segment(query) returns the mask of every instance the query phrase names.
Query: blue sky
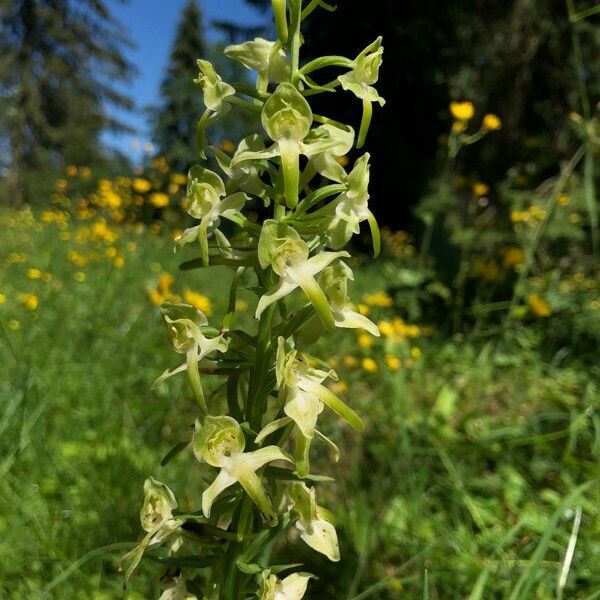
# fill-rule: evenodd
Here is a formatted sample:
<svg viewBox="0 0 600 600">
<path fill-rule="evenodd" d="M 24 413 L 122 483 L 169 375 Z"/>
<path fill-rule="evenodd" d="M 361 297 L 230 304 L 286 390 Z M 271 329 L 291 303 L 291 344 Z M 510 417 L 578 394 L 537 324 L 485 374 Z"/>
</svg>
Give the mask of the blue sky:
<svg viewBox="0 0 600 600">
<path fill-rule="evenodd" d="M 129 4 L 124 5 L 117 1 L 113 0 L 111 4 L 114 16 L 128 29 L 131 39 L 137 46 L 135 50 L 127 52 L 128 59 L 138 68 L 138 73 L 126 90 L 136 101 L 138 108 L 133 114 L 117 112 L 117 115 L 139 131 L 135 136 L 106 134 L 105 139 L 106 143 L 125 152 L 134 159 L 140 159 L 140 151 L 134 149 L 132 144 L 134 140 L 140 142 L 142 147 L 148 140 L 147 124 L 142 108 L 158 102 L 160 82 L 164 73 L 175 31 L 185 0 L 130 0 Z M 243 0 L 198 0 L 204 16 L 205 34 L 208 40 L 215 41 L 219 40 L 219 32 L 209 26 L 214 19 L 227 20 L 245 25 L 264 24 L 267 17 L 251 7 Z"/>
</svg>

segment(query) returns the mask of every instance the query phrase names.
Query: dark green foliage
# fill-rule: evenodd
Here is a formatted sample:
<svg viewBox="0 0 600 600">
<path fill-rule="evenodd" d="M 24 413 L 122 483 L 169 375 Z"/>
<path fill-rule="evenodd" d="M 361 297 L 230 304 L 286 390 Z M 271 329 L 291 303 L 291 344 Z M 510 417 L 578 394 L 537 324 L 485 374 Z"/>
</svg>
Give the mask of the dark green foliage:
<svg viewBox="0 0 600 600">
<path fill-rule="evenodd" d="M 160 87 L 162 103 L 159 107 L 151 109 L 153 139 L 158 148 L 159 153 L 165 157 L 170 165 L 179 172 L 185 172 L 198 156 L 196 133 L 196 124 L 203 107 L 200 90 L 193 81 L 197 76 L 198 69 L 196 63 L 196 59 L 208 57 L 202 33 L 202 16 L 196 0 L 189 0 L 182 11 L 181 18 L 177 28 L 168 67 Z"/>
<path fill-rule="evenodd" d="M 0 4 L 0 112 L 0 142 L 3 148 L 5 176 L 0 192 L 7 202 L 14 204 L 30 200 L 49 187 L 53 173 L 69 162 L 88 166 L 96 164 L 104 158 L 99 137 L 106 128 L 123 129 L 124 125 L 108 115 L 107 106 L 126 108 L 133 106 L 131 100 L 115 88 L 114 83 L 127 80 L 132 68 L 121 53 L 125 42 L 124 34 L 111 14 L 106 2 L 95 0 L 76 2 L 65 0 L 3 0 Z"/>
</svg>

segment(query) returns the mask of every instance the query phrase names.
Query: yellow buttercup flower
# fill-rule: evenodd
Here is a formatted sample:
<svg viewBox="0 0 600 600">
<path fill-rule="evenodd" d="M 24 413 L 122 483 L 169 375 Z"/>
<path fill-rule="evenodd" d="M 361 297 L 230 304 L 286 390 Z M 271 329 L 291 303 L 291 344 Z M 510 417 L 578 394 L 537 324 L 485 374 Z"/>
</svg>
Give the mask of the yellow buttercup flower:
<svg viewBox="0 0 600 600">
<path fill-rule="evenodd" d="M 368 305 L 383 308 L 388 308 L 393 306 L 393 299 L 388 293 L 384 291 L 380 291 L 372 294 L 365 294 L 363 297 L 364 302 Z"/>
<path fill-rule="evenodd" d="M 151 184 L 148 180 L 141 178 L 135 178 L 132 183 L 132 186 L 135 191 L 139 193 L 143 193 L 148 192 L 151 188 Z"/>
<path fill-rule="evenodd" d="M 79 174 L 82 179 L 89 179 L 91 176 L 92 172 L 90 168 L 88 167 L 81 167 L 79 170 Z"/>
<path fill-rule="evenodd" d="M 569 215 L 569 221 L 573 224 L 579 224 L 581 221 L 581 215 L 578 213 L 574 212 Z"/>
<path fill-rule="evenodd" d="M 373 340 L 372 336 L 365 333 L 363 333 L 358 336 L 358 343 L 359 347 L 366 349 L 372 347 L 373 343 Z"/>
<path fill-rule="evenodd" d="M 385 356 L 385 361 L 387 366 L 389 370 L 394 371 L 398 371 L 401 367 L 401 360 L 397 356 L 391 355 L 390 356 L 389 354 Z"/>
<path fill-rule="evenodd" d="M 0 293 L 0 304 L 4 304 L 6 302 L 7 298 L 5 294 Z"/>
<path fill-rule="evenodd" d="M 450 103 L 450 111 L 453 117 L 458 121 L 466 122 L 473 118 L 475 112 L 473 103 L 469 101 L 458 102 L 454 101 Z"/>
<path fill-rule="evenodd" d="M 529 308 L 534 315 L 540 317 L 549 317 L 552 313 L 551 309 L 547 302 L 540 297 L 537 293 L 529 294 L 528 300 L 528 304 Z"/>
<path fill-rule="evenodd" d="M 63 179 L 58 179 L 55 185 L 55 189 L 59 192 L 61 193 L 65 192 L 68 186 L 68 184 L 67 180 Z"/>
<path fill-rule="evenodd" d="M 211 300 L 206 296 L 200 293 L 195 292 L 189 289 L 184 289 L 183 296 L 184 302 L 190 305 L 199 310 L 207 316 L 211 316 L 213 311 L 212 306 Z"/>
<path fill-rule="evenodd" d="M 505 268 L 512 268 L 519 265 L 523 263 L 525 258 L 524 253 L 522 249 L 517 247 L 509 247 L 505 252 L 503 259 L 503 264 Z"/>
<path fill-rule="evenodd" d="M 483 119 L 483 123 L 482 124 L 483 128 L 489 131 L 494 131 L 500 129 L 502 125 L 501 119 L 497 115 L 489 113 L 485 115 Z"/>
<path fill-rule="evenodd" d="M 18 320 L 14 319 L 13 319 L 8 322 L 8 328 L 14 331 L 20 329 L 20 323 Z"/>
<path fill-rule="evenodd" d="M 378 323 L 378 327 L 381 334 L 386 337 L 392 337 L 395 333 L 393 325 L 388 321 L 381 321 Z"/>
<path fill-rule="evenodd" d="M 179 173 L 173 173 L 171 176 L 171 182 L 176 185 L 181 186 L 181 185 L 185 185 L 187 181 L 187 176 L 183 174 Z"/>
<path fill-rule="evenodd" d="M 478 197 L 486 196 L 489 192 L 489 186 L 486 184 L 482 182 L 475 182 L 477 183 L 473 184 L 472 190 L 474 195 Z"/>
<path fill-rule="evenodd" d="M 78 170 L 76 166 L 72 165 L 70 165 L 66 167 L 66 172 L 68 176 L 73 177 L 76 175 L 77 175 Z"/>
<path fill-rule="evenodd" d="M 117 255 L 113 260 L 113 265 L 117 268 L 121 268 L 124 266 L 125 260 L 123 256 L 121 255 Z"/>
<path fill-rule="evenodd" d="M 369 314 L 370 310 L 369 306 L 368 306 L 364 304 L 358 304 L 357 307 L 358 311 L 361 315 L 366 316 Z"/>
<path fill-rule="evenodd" d="M 411 347 L 410 352 L 411 357 L 415 359 L 417 359 L 421 357 L 422 353 L 421 349 L 418 347 Z"/>
<path fill-rule="evenodd" d="M 163 297 L 160 292 L 156 289 L 152 289 L 148 291 L 148 295 L 151 302 L 155 305 L 160 306 L 163 302 L 164 301 Z"/>
<path fill-rule="evenodd" d="M 567 194 L 561 193 L 563 194 L 559 194 L 558 198 L 558 202 L 561 206 L 565 206 L 569 204 L 570 200 L 569 196 Z"/>
<path fill-rule="evenodd" d="M 24 294 L 19 294 L 18 298 L 20 302 L 24 305 L 27 310 L 34 311 L 38 308 L 39 303 L 39 299 L 37 295 L 30 293 L 22 293 Z"/>
<path fill-rule="evenodd" d="M 349 388 L 347 383 L 343 381 L 338 381 L 336 382 L 332 382 L 329 386 L 329 387 L 334 394 L 339 395 L 343 395 L 347 393 Z"/>
<path fill-rule="evenodd" d="M 40 269 L 34 268 L 29 268 L 26 273 L 28 278 L 35 280 L 41 279 L 42 277 L 42 272 Z"/>
<path fill-rule="evenodd" d="M 150 200 L 151 204 L 157 208 L 162 208 L 168 206 L 170 202 L 170 198 L 167 194 L 160 192 L 155 192 L 150 195 Z"/>
<path fill-rule="evenodd" d="M 73 275 L 75 281 L 80 282 L 80 283 L 85 281 L 86 277 L 86 274 L 80 270 Z"/>
<path fill-rule="evenodd" d="M 378 366 L 374 359 L 367 357 L 368 358 L 363 358 L 361 365 L 364 370 L 370 373 L 374 373 L 378 371 Z"/>
<path fill-rule="evenodd" d="M 164 294 L 166 292 L 170 290 L 174 283 L 175 279 L 173 275 L 167 272 L 163 272 L 160 276 L 158 280 L 157 287 L 160 292 Z"/>
</svg>

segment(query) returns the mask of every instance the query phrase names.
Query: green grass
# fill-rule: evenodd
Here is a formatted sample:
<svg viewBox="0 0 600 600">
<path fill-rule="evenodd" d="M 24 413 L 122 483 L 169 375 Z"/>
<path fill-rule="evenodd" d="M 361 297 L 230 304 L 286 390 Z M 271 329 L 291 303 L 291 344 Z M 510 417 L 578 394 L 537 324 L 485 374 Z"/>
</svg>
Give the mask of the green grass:
<svg viewBox="0 0 600 600">
<path fill-rule="evenodd" d="M 593 598 L 600 586 L 600 507 L 597 483 L 600 449 L 598 372 L 575 356 L 560 366 L 544 361 L 534 325 L 484 343 L 446 339 L 434 333 L 405 342 L 382 341 L 373 348 L 361 349 L 353 332 L 340 333 L 329 347 L 319 345 L 320 356 L 338 358 L 340 377 L 350 385 L 345 398 L 366 417 L 367 431 L 358 436 L 338 423 L 325 432 L 341 445 L 342 458 L 332 474 L 337 481 L 321 502 L 336 514 L 343 560 L 337 565 L 319 559 L 293 540 L 280 551 L 320 577 L 311 587 L 311 598 L 361 599 L 526 598 Z M 229 276 L 226 270 L 177 272 L 181 257 L 173 254 L 168 238 L 123 228 L 113 245 L 100 241 L 75 242 L 75 231 L 83 222 L 61 226 L 5 215 L 0 243 L 0 291 L 7 299 L 0 307 L 0 598 L 158 598 L 156 565 L 145 561 L 124 594 L 117 560 L 141 532 L 137 518 L 144 479 L 150 474 L 169 483 L 182 505 L 194 507 L 202 490 L 196 462 L 183 452 L 164 468 L 158 462 L 175 443 L 189 438 L 194 412 L 184 378 L 176 378 L 152 393 L 150 384 L 165 368 L 177 365 L 178 356 L 169 349 L 158 312 L 146 295 L 163 270 L 176 274 L 175 292 L 189 287 L 212 298 L 217 316 L 223 312 Z M 353 296 L 385 288 L 387 270 L 357 268 Z M 343 357 L 374 357 L 379 367 L 375 374 L 344 365 Z M 384 363 L 385 352 L 402 356 L 405 366 L 392 373 Z M 23 292 L 39 295 L 37 311 L 27 310 L 17 296 Z M 375 309 L 373 319 L 405 316 L 400 309 Z M 30 266 L 52 274 L 50 282 L 27 278 Z M 72 249 L 92 258 L 82 267 L 67 258 Z M 120 269 L 105 252 L 112 246 L 126 259 Z M 8 258 L 14 252 L 27 254 L 22 263 Z M 571 562 L 564 563 L 570 542 L 575 544 Z M 409 358 L 410 347 L 420 347 L 421 357 Z M 581 524 L 575 532 L 574 515 L 581 510 Z M 75 281 L 76 272 L 85 272 L 85 281 Z"/>
</svg>

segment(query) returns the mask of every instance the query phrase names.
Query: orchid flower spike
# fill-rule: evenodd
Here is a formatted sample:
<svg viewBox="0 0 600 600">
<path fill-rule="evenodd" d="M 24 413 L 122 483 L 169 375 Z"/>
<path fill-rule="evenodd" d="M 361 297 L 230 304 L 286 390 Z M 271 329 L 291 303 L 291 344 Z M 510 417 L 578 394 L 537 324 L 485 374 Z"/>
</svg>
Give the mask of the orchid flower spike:
<svg viewBox="0 0 600 600">
<path fill-rule="evenodd" d="M 335 323 L 325 295 L 314 277 L 336 259 L 349 256 L 348 252 L 322 252 L 309 258 L 309 246 L 292 227 L 274 220 L 268 220 L 264 223 L 258 247 L 258 256 L 260 264 L 263 269 L 271 266 L 273 270 L 280 278 L 279 283 L 275 287 L 260 298 L 256 312 L 256 318 L 260 318 L 263 311 L 269 306 L 300 287 L 313 305 L 323 324 L 328 329 L 334 329 Z"/>
<path fill-rule="evenodd" d="M 189 172 L 187 190 L 187 212 L 193 217 L 200 220 L 200 225 L 186 229 L 176 242 L 180 247 L 197 239 L 200 243 L 201 255 L 204 266 L 208 266 L 209 262 L 208 238 L 214 229 L 218 227 L 221 216 L 227 216 L 240 211 L 248 197 L 240 191 L 226 197 L 225 186 L 221 178 L 214 172 L 199 165 L 195 165 Z"/>
<path fill-rule="evenodd" d="M 220 469 L 219 473 L 211 485 L 202 494 L 202 509 L 205 516 L 210 517 L 211 507 L 215 500 L 224 490 L 238 482 L 258 507 L 268 525 L 273 526 L 277 525 L 277 516 L 256 471 L 268 463 L 277 460 L 292 461 L 278 446 L 269 446 L 250 452 L 244 452 L 245 444 L 245 436 L 238 422 L 230 416 L 207 416 L 203 424 L 196 422 L 196 430 L 193 436 L 192 445 L 196 458 Z"/>
<path fill-rule="evenodd" d="M 372 85 L 378 81 L 380 67 L 382 63 L 383 48 L 381 44 L 382 38 L 378 37 L 375 41 L 362 51 L 355 60 L 353 69 L 347 73 L 337 77 L 343 89 L 353 92 L 357 97 L 363 101 L 363 114 L 357 142 L 357 148 L 361 148 L 364 144 L 372 116 L 372 102 L 378 102 L 382 107 L 386 102 Z"/>
<path fill-rule="evenodd" d="M 336 562 L 340 560 L 340 555 L 337 534 L 334 526 L 330 521 L 329 512 L 316 504 L 314 488 L 309 488 L 302 482 L 295 482 L 290 485 L 288 494 L 293 504 L 293 509 L 298 515 L 296 526 L 301 533 L 301 539 L 310 547 L 326 556 L 332 561 Z"/>
<path fill-rule="evenodd" d="M 268 569 L 261 574 L 261 583 L 259 593 L 259 600 L 302 600 L 306 592 L 308 582 L 313 576 L 307 573 L 294 573 L 281 580 L 274 575 Z"/>
<path fill-rule="evenodd" d="M 147 533 L 139 545 L 125 555 L 121 560 L 121 569 L 125 571 L 125 580 L 127 581 L 140 562 L 147 547 L 161 543 L 178 530 L 184 521 L 173 517 L 172 512 L 178 505 L 172 492 L 167 485 L 151 477 L 144 482 L 144 502 L 140 514 L 140 519 L 142 527 Z"/>
<path fill-rule="evenodd" d="M 348 296 L 347 289 L 347 284 L 348 280 L 354 280 L 352 270 L 343 262 L 341 261 L 336 264 L 328 267 L 323 271 L 320 278 L 320 282 L 328 298 L 336 326 L 340 328 L 363 329 L 377 337 L 380 337 L 380 332 L 376 324 L 365 316 L 354 310 L 353 305 Z"/>
</svg>

